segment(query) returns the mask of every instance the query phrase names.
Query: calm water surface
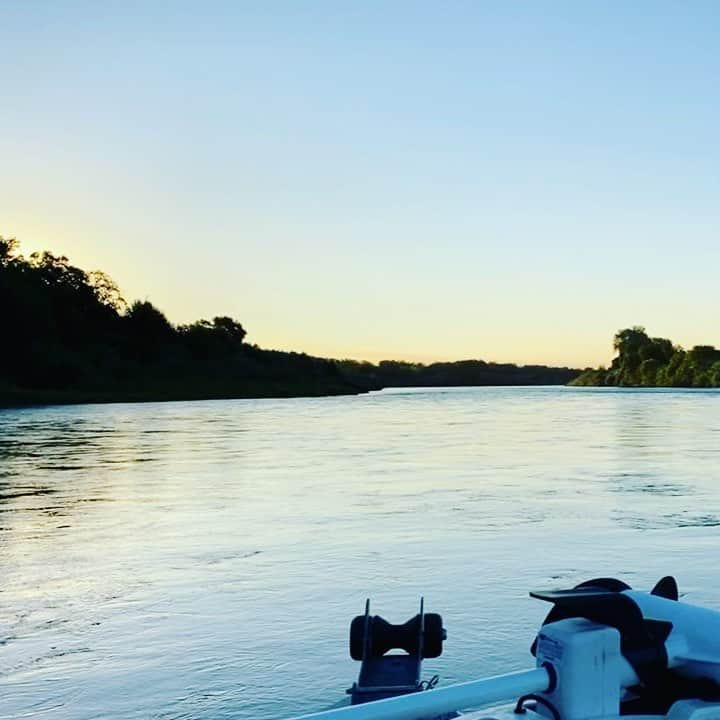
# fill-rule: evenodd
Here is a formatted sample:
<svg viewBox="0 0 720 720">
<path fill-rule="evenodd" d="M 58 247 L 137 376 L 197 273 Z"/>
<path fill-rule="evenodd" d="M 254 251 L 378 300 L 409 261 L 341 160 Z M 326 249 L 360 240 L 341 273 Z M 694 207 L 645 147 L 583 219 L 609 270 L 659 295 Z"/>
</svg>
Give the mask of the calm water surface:
<svg viewBox="0 0 720 720">
<path fill-rule="evenodd" d="M 593 576 L 613 575 L 644 588 L 666 573 L 676 573 L 687 600 L 720 608 L 717 560 L 720 544 L 720 393 L 697 391 L 602 391 L 562 388 L 481 388 L 387 392 L 348 398 L 203 402 L 46 408 L 0 412 L 0 718 L 257 719 L 279 718 L 341 704 L 358 668 L 347 655 L 347 626 L 369 595 L 375 611 L 398 623 L 413 615 L 422 593 L 428 610 L 442 613 L 450 634 L 442 658 L 424 663 L 427 676 L 437 671 L 445 683 L 529 666 L 529 643 L 547 608 L 526 596 L 530 588 L 568 586 Z"/>
</svg>

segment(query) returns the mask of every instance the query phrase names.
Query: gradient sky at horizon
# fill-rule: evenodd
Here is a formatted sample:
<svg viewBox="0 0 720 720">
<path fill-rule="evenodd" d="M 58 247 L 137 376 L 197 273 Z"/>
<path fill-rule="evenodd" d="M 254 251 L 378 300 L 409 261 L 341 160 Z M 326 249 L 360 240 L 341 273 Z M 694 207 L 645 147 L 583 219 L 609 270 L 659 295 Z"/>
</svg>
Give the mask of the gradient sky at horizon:
<svg viewBox="0 0 720 720">
<path fill-rule="evenodd" d="M 686 346 L 720 342 L 719 226 L 720 214 L 720 5 L 714 2 L 455 2 L 26 2 L 0 4 L 0 160 L 0 234 L 19 238 L 23 252 L 44 248 L 68 255 L 77 266 L 103 269 L 116 279 L 128 299 L 149 299 L 177 323 L 225 313 L 240 319 L 255 344 L 336 357 L 433 360 L 466 358 L 590 366 L 609 361 L 614 331 L 636 323 Z"/>
</svg>

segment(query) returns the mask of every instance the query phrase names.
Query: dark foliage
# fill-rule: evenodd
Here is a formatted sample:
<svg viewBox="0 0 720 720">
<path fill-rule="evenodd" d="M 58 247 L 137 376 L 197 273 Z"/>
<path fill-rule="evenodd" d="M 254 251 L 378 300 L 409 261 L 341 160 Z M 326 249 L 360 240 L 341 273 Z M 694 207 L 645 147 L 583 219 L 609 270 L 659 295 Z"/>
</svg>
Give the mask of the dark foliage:
<svg viewBox="0 0 720 720">
<path fill-rule="evenodd" d="M 71 265 L 66 257 L 46 252 L 26 258 L 19 254 L 17 241 L 0 238 L 0 307 L 2 311 L 2 350 L 0 354 L 0 402 L 169 399 L 192 398 L 308 395 L 347 393 L 368 389 L 353 385 L 339 375 L 335 362 L 300 354 L 266 351 L 245 343 L 245 328 L 233 318 L 223 316 L 175 328 L 153 303 L 138 300 L 128 307 L 114 282 L 100 271 L 88 273 Z"/>
<path fill-rule="evenodd" d="M 649 337 L 643 327 L 635 326 L 619 331 L 614 337 L 614 348 L 617 354 L 609 368 L 588 369 L 571 383 L 575 385 L 600 386 L 693 387 L 697 388 L 720 387 L 720 351 L 712 346 L 696 346 L 687 352 L 681 346 L 674 346 L 669 339 Z"/>
<path fill-rule="evenodd" d="M 566 368 L 522 367 L 474 361 L 425 365 L 385 361 L 377 365 L 352 361 L 334 361 L 301 354 L 264 350 L 245 342 L 246 332 L 241 323 L 225 315 L 175 328 L 160 310 L 146 300 L 127 304 L 113 280 L 100 271 L 88 272 L 71 265 L 66 257 L 45 252 L 23 257 L 15 240 L 0 238 L 0 310 L 2 314 L 0 364 L 0 404 L 31 402 L 60 402 L 319 395 L 361 392 L 386 386 L 562 384 L 572 379 L 577 373 Z"/>
<path fill-rule="evenodd" d="M 376 383 L 384 387 L 481 386 L 552 385 L 566 384 L 578 376 L 579 371 L 567 368 L 558 368 L 543 366 L 519 366 L 512 364 L 490 363 L 480 360 L 469 360 L 454 362 L 440 362 L 427 365 L 423 364 L 393 361 L 381 361 L 377 366 L 367 363 L 345 360 L 339 363 L 344 374 L 349 377 Z"/>
</svg>

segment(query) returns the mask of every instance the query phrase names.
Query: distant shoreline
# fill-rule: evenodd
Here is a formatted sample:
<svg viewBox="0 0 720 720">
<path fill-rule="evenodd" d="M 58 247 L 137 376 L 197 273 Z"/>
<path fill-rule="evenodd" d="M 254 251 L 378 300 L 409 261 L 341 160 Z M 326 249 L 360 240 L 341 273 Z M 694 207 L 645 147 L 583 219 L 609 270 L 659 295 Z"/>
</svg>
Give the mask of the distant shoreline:
<svg viewBox="0 0 720 720">
<path fill-rule="evenodd" d="M 278 388 L 264 393 L 254 392 L 229 394 L 225 393 L 164 393 L 142 392 L 128 393 L 102 392 L 26 391 L 0 391 L 0 410 L 18 409 L 38 407 L 57 407 L 74 405 L 135 404 L 174 402 L 194 402 L 222 400 L 307 399 L 341 397 L 352 397 L 382 390 L 411 390 L 486 388 L 516 388 L 565 387 L 577 390 L 595 391 L 599 390 L 616 391 L 638 390 L 643 391 L 696 391 L 700 392 L 710 390 L 720 391 L 717 387 L 624 386 L 577 384 L 571 382 L 567 384 L 544 384 L 453 385 L 395 386 L 373 389 L 344 389 L 317 391 L 310 389 L 295 392 L 289 389 Z"/>
<path fill-rule="evenodd" d="M 711 345 L 696 345 L 688 351 L 666 338 L 650 337 L 641 325 L 619 330 L 615 335 L 613 345 L 617 354 L 609 367 L 588 368 L 570 382 L 571 386 L 584 387 L 667 388 L 710 389 L 720 387 L 720 350 Z"/>
<path fill-rule="evenodd" d="M 477 359 L 426 364 L 384 360 L 376 364 L 361 361 L 314 357 L 304 353 L 266 350 L 245 341 L 247 333 L 241 322 L 229 316 L 217 316 L 185 325 L 175 325 L 148 300 L 127 303 L 113 279 L 101 271 L 88 272 L 70 264 L 67 257 L 44 251 L 22 256 L 17 240 L 0 237 L 0 306 L 5 311 L 4 339 L 7 350 L 0 354 L 0 407 L 60 404 L 226 399 L 279 398 L 354 395 L 384 387 L 538 385 L 566 384 L 581 373 L 577 369 L 489 362 Z"/>
<path fill-rule="evenodd" d="M 403 368 L 404 373 L 393 382 L 381 382 L 386 378 L 376 365 L 363 364 L 361 373 L 351 360 L 351 368 L 345 364 L 349 361 L 330 361 L 337 363 L 342 369 L 333 376 L 296 381 L 258 381 L 230 385 L 203 383 L 161 386 L 143 389 L 104 390 L 78 389 L 0 388 L 0 409 L 49 405 L 106 404 L 245 399 L 277 399 L 355 396 L 385 389 L 422 388 L 567 386 L 571 378 L 581 372 L 564 369 L 542 368 L 555 373 L 524 376 L 518 374 L 518 380 L 505 376 L 483 382 L 465 382 L 443 375 L 442 381 L 430 382 L 422 379 L 422 373 L 433 366 L 421 366 L 420 372 Z"/>
<path fill-rule="evenodd" d="M 303 387 L 278 385 L 270 387 L 231 391 L 207 391 L 189 390 L 103 391 L 28 390 L 20 389 L 0 390 L 0 409 L 46 406 L 78 405 L 85 404 L 140 403 L 216 400 L 251 399 L 278 399 L 350 396 L 366 393 L 371 390 L 337 386 L 325 387 Z"/>
<path fill-rule="evenodd" d="M 331 397 L 351 397 L 387 389 L 409 389 L 503 387 L 527 388 L 532 387 L 566 387 L 568 384 L 554 383 L 540 384 L 434 385 L 398 385 L 373 388 L 335 387 L 300 387 L 280 386 L 231 392 L 218 390 L 214 392 L 184 391 L 74 391 L 52 390 L 0 390 L 0 410 L 50 406 L 127 403 L 134 404 L 187 401 L 272 399 L 316 398 Z"/>
</svg>

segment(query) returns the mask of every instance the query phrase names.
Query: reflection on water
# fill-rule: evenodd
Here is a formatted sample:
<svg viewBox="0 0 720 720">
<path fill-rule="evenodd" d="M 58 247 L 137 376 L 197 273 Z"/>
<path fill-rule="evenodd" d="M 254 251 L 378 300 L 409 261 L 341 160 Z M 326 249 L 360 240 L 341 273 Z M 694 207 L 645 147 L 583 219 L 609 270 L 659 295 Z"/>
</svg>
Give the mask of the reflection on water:
<svg viewBox="0 0 720 720">
<path fill-rule="evenodd" d="M 527 599 L 528 588 L 569 585 L 595 575 L 618 575 L 637 587 L 650 586 L 660 575 L 675 572 L 691 601 L 720 605 L 711 556 L 720 532 L 719 457 L 720 393 L 690 391 L 606 391 L 560 388 L 484 388 L 387 392 L 344 398 L 87 406 L 0 411 L 0 718 L 239 718 L 245 720 L 287 716 L 340 703 L 357 670 L 346 654 L 348 622 L 370 594 L 378 612 L 400 622 L 413 613 L 422 593 L 430 611 L 442 612 L 450 631 L 445 656 L 425 665 L 445 682 L 527 666 L 529 641 L 546 608 Z"/>
</svg>

